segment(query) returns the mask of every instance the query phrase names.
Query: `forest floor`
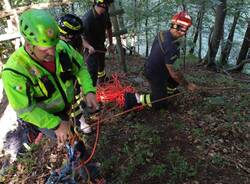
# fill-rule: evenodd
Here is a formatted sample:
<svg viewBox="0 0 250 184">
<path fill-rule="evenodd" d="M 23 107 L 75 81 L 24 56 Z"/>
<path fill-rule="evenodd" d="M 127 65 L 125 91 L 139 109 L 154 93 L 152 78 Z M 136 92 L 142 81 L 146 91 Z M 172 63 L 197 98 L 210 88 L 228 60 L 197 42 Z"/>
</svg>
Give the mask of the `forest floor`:
<svg viewBox="0 0 250 184">
<path fill-rule="evenodd" d="M 101 164 L 100 169 L 108 183 L 122 184 L 250 184 L 250 88 L 249 83 L 250 77 L 238 73 L 231 76 L 210 71 L 194 62 L 187 62 L 184 73 L 187 79 L 203 87 L 202 93 L 189 93 L 182 89 L 180 95 L 171 100 L 169 109 L 157 111 L 147 108 L 138 111 L 134 111 L 115 118 L 115 115 L 123 111 L 120 107 L 112 111 L 102 111 L 105 117 L 114 117 L 101 123 L 101 130 L 96 152 L 93 159 Z M 52 170 L 60 168 L 66 158 L 62 149 L 57 149 L 54 143 L 45 138 L 22 158 L 18 159 L 12 166 L 0 179 L 0 183 L 44 183 Z M 130 84 L 139 92 L 149 92 L 149 86 L 143 74 L 143 59 L 139 57 L 127 57 L 128 73 L 120 79 L 126 84 Z M 106 67 L 111 71 L 121 73 L 121 65 L 117 62 L 109 60 Z M 84 137 L 88 140 L 86 148 L 91 151 L 95 133 Z"/>
</svg>

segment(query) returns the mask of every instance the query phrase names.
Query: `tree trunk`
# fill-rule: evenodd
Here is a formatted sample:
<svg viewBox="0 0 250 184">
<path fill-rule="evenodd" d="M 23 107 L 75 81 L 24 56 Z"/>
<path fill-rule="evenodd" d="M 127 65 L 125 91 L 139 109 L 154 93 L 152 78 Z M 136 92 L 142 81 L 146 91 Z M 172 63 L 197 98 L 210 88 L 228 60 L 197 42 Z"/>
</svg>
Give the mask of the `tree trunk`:
<svg viewBox="0 0 250 184">
<path fill-rule="evenodd" d="M 247 55 L 250 45 L 250 20 L 248 20 L 248 24 L 245 34 L 243 42 L 241 48 L 237 61 L 237 65 L 239 65 L 242 61 L 242 60 L 246 59 Z"/>
<path fill-rule="evenodd" d="M 148 15 L 146 15 L 145 26 L 145 33 L 146 47 L 146 58 L 149 54 L 149 47 L 148 32 L 148 19 L 149 19 Z M 146 9 L 148 12 L 149 7 L 148 6 L 148 0 L 146 2 Z"/>
<path fill-rule="evenodd" d="M 228 61 L 228 59 L 232 46 L 234 35 L 235 30 L 237 23 L 240 13 L 240 11 L 237 7 L 236 15 L 235 13 L 233 23 L 228 36 L 227 40 L 223 49 L 222 49 L 220 62 L 222 65 L 226 65 Z"/>
<path fill-rule="evenodd" d="M 119 1 L 119 9 L 122 9 L 123 11 L 123 13 L 119 15 L 119 24 L 121 28 L 125 28 L 124 19 L 123 15 L 124 11 L 122 8 L 122 3 L 123 2 Z"/>
<path fill-rule="evenodd" d="M 193 54 L 199 34 L 202 30 L 202 22 L 204 15 L 205 11 L 204 7 L 204 3 L 202 3 L 202 4 L 197 15 L 196 26 L 194 30 L 195 30 L 194 33 L 193 43 L 191 48 L 189 52 L 191 54 Z"/>
<path fill-rule="evenodd" d="M 146 40 L 146 58 L 149 54 L 149 44 L 148 31 L 147 27 L 148 25 L 148 18 L 147 16 L 145 23 L 146 30 L 145 34 Z"/>
<path fill-rule="evenodd" d="M 116 36 L 117 46 L 119 60 L 123 68 L 123 71 L 126 72 L 127 72 L 127 68 L 125 60 L 125 57 L 121 41 L 121 39 L 120 35 L 118 35 Z M 112 24 L 114 28 L 114 31 L 119 31 L 119 26 L 117 18 L 117 16 L 113 16 L 112 18 L 111 16 L 112 22 Z M 113 11 L 115 10 L 115 5 L 113 2 L 110 7 L 110 10 Z"/>
<path fill-rule="evenodd" d="M 202 52 L 202 26 L 203 20 L 201 20 L 200 24 L 202 25 L 198 28 L 201 29 L 197 32 L 199 32 L 199 45 L 198 54 L 199 62 L 202 61 L 202 55 L 201 50 Z"/>
<path fill-rule="evenodd" d="M 216 6 L 216 13 L 215 24 L 213 30 L 213 32 L 206 57 L 204 59 L 206 63 L 207 60 L 208 64 L 207 67 L 212 67 L 216 66 L 215 61 L 215 60 L 218 50 L 223 33 L 224 27 L 224 22 L 226 14 L 226 0 L 220 0 L 220 4 Z"/>
<path fill-rule="evenodd" d="M 161 14 L 159 10 L 157 13 L 157 22 L 161 22 Z M 158 23 L 156 28 L 156 32 L 159 32 L 160 28 L 160 24 Z M 159 0 L 158 3 L 159 5 L 161 2 L 161 0 Z"/>
<path fill-rule="evenodd" d="M 134 0 L 133 3 L 134 13 L 133 17 L 134 15 L 134 26 L 133 30 L 134 28 L 133 32 L 135 35 L 136 37 L 137 35 L 137 40 L 139 40 L 139 35 L 141 34 L 138 34 L 138 28 L 137 30 L 138 26 L 138 21 L 139 23 L 138 17 L 140 16 L 137 15 L 138 11 L 137 8 L 138 10 L 137 4 L 137 0 Z M 138 46 L 137 51 L 139 54 L 139 44 L 137 44 L 137 48 Z"/>
</svg>

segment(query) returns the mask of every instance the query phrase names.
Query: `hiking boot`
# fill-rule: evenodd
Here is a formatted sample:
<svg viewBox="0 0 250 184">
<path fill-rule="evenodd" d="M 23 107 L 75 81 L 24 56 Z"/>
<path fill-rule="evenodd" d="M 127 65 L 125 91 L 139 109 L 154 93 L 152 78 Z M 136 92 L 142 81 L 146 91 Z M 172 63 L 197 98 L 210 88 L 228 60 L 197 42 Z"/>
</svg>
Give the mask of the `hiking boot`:
<svg viewBox="0 0 250 184">
<path fill-rule="evenodd" d="M 126 110 L 132 109 L 134 107 L 138 105 L 140 105 L 137 101 L 135 93 L 125 93 L 124 96 L 125 101 L 124 108 Z"/>
<path fill-rule="evenodd" d="M 39 144 L 40 140 L 41 141 L 43 134 L 37 130 L 36 130 L 32 128 L 31 129 L 27 128 L 25 129 L 24 129 L 23 133 L 22 142 L 22 146 L 18 154 L 18 155 L 22 155 L 26 153 L 26 151 L 30 151 L 31 149 L 31 145 L 34 144 Z"/>
<path fill-rule="evenodd" d="M 40 142 L 39 141 L 38 139 L 41 139 L 41 134 L 33 125 L 26 123 L 20 124 L 20 121 L 16 129 L 13 130 L 8 132 L 5 137 L 4 146 L 4 150 L 8 153 L 10 153 L 13 160 L 16 160 L 17 156 L 21 156 L 31 149 L 31 144 L 36 143 Z"/>
<path fill-rule="evenodd" d="M 27 145 L 34 144 L 38 144 L 41 140 L 43 135 L 36 126 L 24 121 L 20 119 L 17 120 L 20 127 L 23 131 L 24 135 L 23 133 L 23 139 L 24 143 L 27 143 Z"/>
</svg>

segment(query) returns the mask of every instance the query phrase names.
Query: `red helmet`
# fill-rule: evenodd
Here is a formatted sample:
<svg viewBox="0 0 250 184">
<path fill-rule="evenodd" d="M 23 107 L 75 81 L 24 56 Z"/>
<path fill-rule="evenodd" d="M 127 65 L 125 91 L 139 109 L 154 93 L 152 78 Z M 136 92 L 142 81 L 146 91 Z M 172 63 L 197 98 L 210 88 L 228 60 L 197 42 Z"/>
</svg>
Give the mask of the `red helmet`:
<svg viewBox="0 0 250 184">
<path fill-rule="evenodd" d="M 181 11 L 183 12 L 180 12 L 176 14 L 173 16 L 171 21 L 173 25 L 177 25 L 182 26 L 188 28 L 192 25 L 192 19 L 188 14 L 186 11 Z"/>
</svg>

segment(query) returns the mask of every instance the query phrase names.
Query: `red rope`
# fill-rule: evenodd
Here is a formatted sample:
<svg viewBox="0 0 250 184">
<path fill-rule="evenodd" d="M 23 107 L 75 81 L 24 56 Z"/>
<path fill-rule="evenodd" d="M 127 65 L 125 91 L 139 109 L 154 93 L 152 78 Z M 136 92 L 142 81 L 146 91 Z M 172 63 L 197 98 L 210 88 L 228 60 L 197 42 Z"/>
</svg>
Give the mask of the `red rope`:
<svg viewBox="0 0 250 184">
<path fill-rule="evenodd" d="M 89 162 L 93 157 L 95 153 L 99 138 L 100 130 L 100 121 L 98 118 L 96 132 L 96 136 L 93 148 L 92 149 L 90 156 L 85 160 L 82 160 L 78 166 L 73 169 L 77 170 L 81 168 Z"/>
<path fill-rule="evenodd" d="M 96 95 L 97 99 L 97 102 L 107 103 L 108 102 L 114 102 L 120 107 L 124 107 L 125 100 L 124 99 L 124 93 L 129 92 L 135 92 L 135 89 L 132 87 L 128 85 L 129 86 L 123 86 L 118 78 L 122 76 L 117 74 L 113 74 L 112 77 L 112 79 L 108 82 L 101 85 L 97 85 L 97 91 Z M 73 169 L 76 170 L 77 170 L 81 168 L 89 162 L 93 157 L 96 151 L 96 149 L 99 137 L 100 131 L 100 120 L 101 118 L 99 117 L 96 124 L 97 125 L 96 130 L 96 136 L 94 145 L 91 153 L 88 159 L 84 160 L 82 160 L 78 166 Z"/>
<path fill-rule="evenodd" d="M 129 92 L 134 93 L 135 91 L 135 89 L 131 86 L 130 85 L 124 86 L 121 83 L 119 79 L 120 76 L 118 74 L 114 74 L 113 73 L 112 78 L 110 81 L 100 85 L 97 85 L 97 92 L 96 94 L 97 102 L 107 103 L 108 102 L 115 102 L 120 108 L 124 107 L 124 93 Z"/>
</svg>

